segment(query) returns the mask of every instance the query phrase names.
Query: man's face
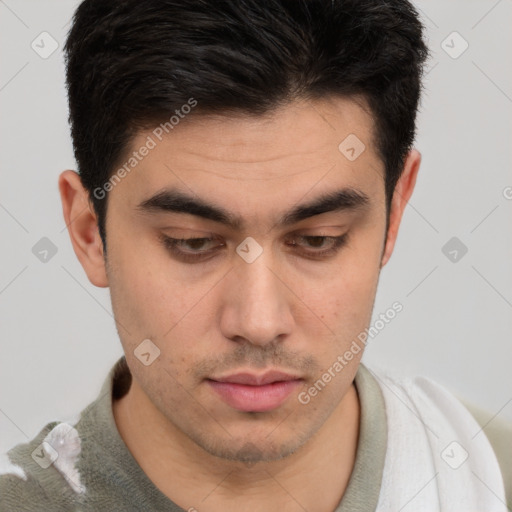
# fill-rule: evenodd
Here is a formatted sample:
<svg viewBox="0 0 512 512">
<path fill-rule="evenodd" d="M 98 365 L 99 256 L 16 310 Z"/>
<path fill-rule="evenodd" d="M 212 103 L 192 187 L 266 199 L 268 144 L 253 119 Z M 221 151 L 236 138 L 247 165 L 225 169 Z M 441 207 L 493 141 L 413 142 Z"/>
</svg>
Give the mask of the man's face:
<svg viewBox="0 0 512 512">
<path fill-rule="evenodd" d="M 373 146 L 371 117 L 353 101 L 338 99 L 327 102 L 297 102 L 276 112 L 273 117 L 188 118 L 159 140 L 151 130 L 139 134 L 130 152 L 148 144 L 148 135 L 157 144 L 110 193 L 106 226 L 108 249 L 107 272 L 115 318 L 134 384 L 168 421 L 170 431 L 186 436 L 212 455 L 247 461 L 274 460 L 290 454 L 310 439 L 334 412 L 353 381 L 363 350 L 359 351 L 306 405 L 298 397 L 314 385 L 370 323 L 385 240 L 386 213 L 384 187 L 384 167 Z M 176 191 L 228 213 L 242 223 L 235 227 L 200 215 L 175 211 L 177 203 L 143 208 L 142 204 L 163 191 Z M 243 372 L 259 376 L 269 370 L 283 371 L 301 380 L 278 389 L 246 395 L 240 385 L 218 385 L 210 381 Z M 333 203 L 322 213 L 312 210 L 290 223 L 281 223 L 284 215 L 329 194 L 347 193 L 352 200 Z M 148 367 L 133 353 L 148 338 L 161 352 Z M 358 158 L 353 136 L 340 150 L 339 145 L 352 133 L 366 146 Z M 198 240 L 166 246 L 161 237 Z M 156 353 L 149 344 L 149 353 L 141 358 L 150 362 Z"/>
</svg>

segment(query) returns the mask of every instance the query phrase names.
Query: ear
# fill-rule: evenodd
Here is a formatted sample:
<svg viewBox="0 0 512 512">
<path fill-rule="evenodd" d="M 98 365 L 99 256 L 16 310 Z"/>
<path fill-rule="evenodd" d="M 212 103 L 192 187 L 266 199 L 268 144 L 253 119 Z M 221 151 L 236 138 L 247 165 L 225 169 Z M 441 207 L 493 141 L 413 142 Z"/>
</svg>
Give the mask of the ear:
<svg viewBox="0 0 512 512">
<path fill-rule="evenodd" d="M 60 174 L 58 183 L 65 222 L 70 236 L 74 251 L 92 284 L 98 287 L 108 287 L 108 282 L 105 265 L 103 246 L 98 228 L 97 219 L 92 206 L 89 202 L 89 194 L 83 186 L 79 175 L 75 171 L 67 170 Z"/>
<path fill-rule="evenodd" d="M 403 172 L 398 181 L 394 191 L 390 207 L 389 220 L 389 224 L 385 247 L 381 262 L 381 269 L 389 260 L 394 248 L 403 213 L 408 202 L 413 192 L 421 160 L 421 155 L 417 150 L 413 149 L 408 154 L 404 163 L 404 167 Z"/>
</svg>

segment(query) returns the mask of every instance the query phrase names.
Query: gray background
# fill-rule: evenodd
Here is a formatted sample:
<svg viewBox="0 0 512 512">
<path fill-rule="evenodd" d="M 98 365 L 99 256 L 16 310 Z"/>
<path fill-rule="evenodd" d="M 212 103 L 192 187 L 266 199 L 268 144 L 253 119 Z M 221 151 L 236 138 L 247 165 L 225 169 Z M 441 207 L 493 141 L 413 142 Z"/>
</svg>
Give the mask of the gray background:
<svg viewBox="0 0 512 512">
<path fill-rule="evenodd" d="M 512 232 L 509 221 L 512 208 L 511 137 L 512 131 L 511 0 L 489 1 L 416 2 L 427 28 L 431 54 L 418 124 L 417 147 L 424 156 L 415 192 L 406 210 L 394 255 L 382 273 L 374 313 L 375 319 L 398 299 L 405 309 L 368 344 L 364 360 L 368 365 L 387 368 L 408 375 L 421 374 L 433 378 L 463 398 L 488 410 L 492 414 L 512 421 L 512 352 L 510 338 L 512 327 Z M 1 149 L 0 222 L 2 237 L 0 275 L 0 451 L 33 437 L 48 421 L 69 419 L 95 398 L 108 370 L 122 352 L 112 316 L 108 290 L 92 287 L 75 256 L 63 220 L 57 180 L 62 169 L 75 169 L 68 126 L 62 48 L 76 2 L 0 0 L 0 32 L 2 55 L 0 74 L 0 139 Z M 42 237 L 50 238 L 58 252 L 44 264 L 31 251 Z M 60 47 L 46 59 L 31 48 L 32 41 L 42 46 L 40 33 L 47 31 Z M 467 247 L 468 253 L 453 263 L 441 250 L 453 236 Z M 455 31 L 470 45 L 460 56 L 464 44 Z M 47 38 L 43 50 L 52 48 Z"/>
</svg>

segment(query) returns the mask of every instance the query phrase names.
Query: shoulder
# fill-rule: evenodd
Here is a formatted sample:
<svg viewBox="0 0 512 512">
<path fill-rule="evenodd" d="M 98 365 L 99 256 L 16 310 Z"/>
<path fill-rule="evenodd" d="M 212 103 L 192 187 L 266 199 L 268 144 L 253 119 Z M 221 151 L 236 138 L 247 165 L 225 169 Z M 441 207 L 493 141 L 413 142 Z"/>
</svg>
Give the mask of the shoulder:
<svg viewBox="0 0 512 512">
<path fill-rule="evenodd" d="M 500 467 L 503 476 L 508 505 L 512 507 L 512 423 L 507 422 L 500 418 L 497 414 L 493 414 L 464 400 L 460 399 L 461 402 L 476 420 L 480 427 L 480 430 L 477 435 L 485 435 L 489 441 L 498 460 Z"/>
<path fill-rule="evenodd" d="M 84 510 L 113 510 L 113 504 L 121 508 L 128 499 L 126 489 L 119 489 L 119 481 L 110 477 L 119 467 L 119 454 L 124 454 L 126 464 L 136 467 L 117 433 L 111 407 L 112 395 L 121 396 L 126 390 L 129 376 L 123 355 L 113 366 L 105 379 L 97 398 L 73 418 L 66 421 L 56 421 L 48 423 L 33 439 L 15 446 L 5 454 L 0 455 L 0 511 L 35 512 L 45 511 L 52 512 Z M 115 444 L 118 448 L 116 452 L 117 458 L 112 456 Z M 114 382 L 117 377 L 119 386 L 115 387 Z M 126 499 L 121 506 L 120 499 Z"/>
<path fill-rule="evenodd" d="M 458 470 L 454 474 L 461 475 L 461 469 L 468 473 L 468 481 L 476 477 L 475 488 L 484 480 L 511 505 L 512 499 L 512 426 L 493 415 L 466 403 L 445 387 L 429 378 L 421 377 L 407 378 L 391 376 L 386 371 L 378 370 L 372 372 L 380 386 L 385 399 L 388 422 L 394 422 L 394 429 L 402 429 L 402 436 L 422 430 L 426 432 L 435 467 L 441 476 L 449 467 Z M 445 476 L 449 480 L 452 474 L 448 471 Z"/>
<path fill-rule="evenodd" d="M 83 490 L 75 464 L 80 452 L 80 439 L 76 430 L 71 424 L 63 422 L 53 422 L 47 424 L 32 440 L 16 445 L 6 453 L 0 455 L 0 510 L 13 510 L 29 512 L 44 510 L 55 512 L 59 511 L 70 510 L 70 506 L 76 504 Z"/>
</svg>

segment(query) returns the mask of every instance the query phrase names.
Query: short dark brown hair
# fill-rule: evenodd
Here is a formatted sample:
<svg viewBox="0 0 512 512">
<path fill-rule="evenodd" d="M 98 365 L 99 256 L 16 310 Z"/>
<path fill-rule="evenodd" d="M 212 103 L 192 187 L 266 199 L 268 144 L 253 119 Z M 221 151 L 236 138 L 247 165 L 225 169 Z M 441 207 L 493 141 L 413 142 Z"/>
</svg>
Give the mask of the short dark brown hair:
<svg viewBox="0 0 512 512">
<path fill-rule="evenodd" d="M 423 64 L 428 55 L 417 10 L 406 0 L 85 0 L 77 7 L 65 47 L 67 82 L 72 139 L 80 177 L 89 194 L 98 218 L 98 228 L 106 252 L 105 223 L 108 195 L 98 197 L 93 192 L 109 180 L 139 129 L 158 125 L 193 98 L 197 105 L 190 114 L 213 113 L 262 115 L 294 99 L 317 99 L 329 96 L 364 97 L 374 119 L 376 148 L 385 166 L 385 186 L 388 212 L 392 194 L 415 136 L 415 121 L 420 95 Z"/>
</svg>

